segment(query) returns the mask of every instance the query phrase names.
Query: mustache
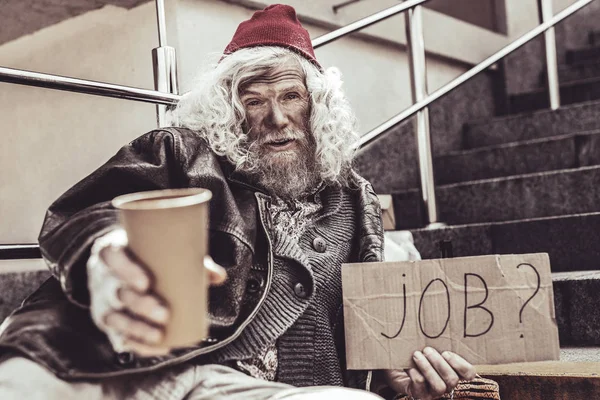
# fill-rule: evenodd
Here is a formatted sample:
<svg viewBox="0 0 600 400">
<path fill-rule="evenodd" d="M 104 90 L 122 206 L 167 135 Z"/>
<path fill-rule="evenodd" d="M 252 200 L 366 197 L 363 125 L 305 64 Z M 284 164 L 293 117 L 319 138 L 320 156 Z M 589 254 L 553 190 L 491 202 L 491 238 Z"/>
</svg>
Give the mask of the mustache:
<svg viewBox="0 0 600 400">
<path fill-rule="evenodd" d="M 300 140 L 304 139 L 308 137 L 308 132 L 302 130 L 287 128 L 281 131 L 263 132 L 259 133 L 257 138 L 251 144 L 261 146 L 271 142 L 284 140 Z"/>
</svg>

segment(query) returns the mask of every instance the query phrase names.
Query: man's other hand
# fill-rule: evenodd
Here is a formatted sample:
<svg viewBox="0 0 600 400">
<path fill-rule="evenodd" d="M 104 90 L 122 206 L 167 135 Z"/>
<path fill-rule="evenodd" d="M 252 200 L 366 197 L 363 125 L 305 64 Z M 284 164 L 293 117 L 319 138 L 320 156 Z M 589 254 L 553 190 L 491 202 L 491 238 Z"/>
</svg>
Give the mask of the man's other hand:
<svg viewBox="0 0 600 400">
<path fill-rule="evenodd" d="M 92 250 L 92 254 L 88 262 L 88 284 L 90 292 L 92 318 L 99 328 L 106 333 L 116 351 L 131 351 L 143 356 L 155 356 L 168 354 L 170 349 L 160 345 L 163 338 L 165 328 L 170 318 L 169 306 L 157 294 L 152 292 L 152 278 L 150 273 L 130 256 L 125 243 L 117 237 L 125 232 L 121 231 L 110 240 L 104 238 L 104 243 Z M 224 270 L 208 256 L 204 262 L 210 284 L 215 285 L 222 283 L 227 278 Z"/>
<path fill-rule="evenodd" d="M 416 366 L 405 371 L 399 370 L 385 370 L 381 371 L 384 382 L 398 393 L 409 395 L 416 399 L 423 400 L 430 400 L 439 398 L 445 393 L 450 393 L 456 386 L 460 380 L 471 380 L 475 378 L 475 368 L 468 362 L 457 354 L 447 351 L 441 354 L 436 350 L 427 346 L 422 352 L 418 351 L 413 354 L 413 359 Z"/>
</svg>

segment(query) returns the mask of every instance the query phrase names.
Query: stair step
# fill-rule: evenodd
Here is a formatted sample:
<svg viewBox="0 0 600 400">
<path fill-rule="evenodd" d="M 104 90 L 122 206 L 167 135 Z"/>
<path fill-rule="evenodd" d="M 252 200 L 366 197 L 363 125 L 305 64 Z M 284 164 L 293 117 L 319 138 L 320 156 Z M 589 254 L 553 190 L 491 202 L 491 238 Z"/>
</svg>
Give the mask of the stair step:
<svg viewBox="0 0 600 400">
<path fill-rule="evenodd" d="M 560 84 L 560 101 L 561 105 L 566 105 L 596 100 L 600 99 L 600 78 L 596 77 L 587 79 Z M 520 113 L 549 108 L 549 98 L 547 90 L 544 88 L 527 93 L 510 96 L 509 101 L 509 107 L 510 113 Z"/>
<path fill-rule="evenodd" d="M 437 184 L 445 184 L 539 172 L 580 167 L 600 164 L 600 130 L 594 131 L 525 141 L 485 147 L 449 153 L 435 158 L 434 163 L 435 178 Z"/>
<path fill-rule="evenodd" d="M 572 132 L 589 131 L 600 129 L 600 101 L 596 101 L 561 107 L 557 110 L 543 110 L 532 113 L 528 113 L 466 123 L 465 131 L 465 148 L 470 149 L 474 148 L 528 140 L 537 138 L 557 136 L 567 134 Z"/>
<path fill-rule="evenodd" d="M 578 168 L 545 172 L 443 185 L 436 188 L 436 192 L 439 220 L 448 224 L 466 224 L 482 222 L 495 222 L 594 212 L 600 211 L 600 166 Z M 424 227 L 422 218 L 419 189 L 413 189 L 393 194 L 395 215 L 398 229 Z"/>
<path fill-rule="evenodd" d="M 600 77 L 600 62 L 585 63 L 561 65 L 558 66 L 559 80 L 560 84 L 565 84 L 592 78 Z M 545 69 L 540 75 L 540 88 L 545 88 L 547 72 Z"/>
<path fill-rule="evenodd" d="M 566 59 L 567 63 L 597 62 L 600 62 L 600 46 L 596 45 L 590 47 L 568 50 L 566 54 Z"/>
<path fill-rule="evenodd" d="M 566 272 L 553 274 L 553 283 L 556 318 L 559 329 L 559 336 L 561 345 L 600 345 L 600 309 L 598 305 L 598 294 L 600 290 L 600 271 L 588 271 L 584 272 Z"/>
<path fill-rule="evenodd" d="M 577 347 L 561 346 L 560 353 L 560 360 L 564 362 L 600 362 L 600 347 Z"/>
<path fill-rule="evenodd" d="M 47 278 L 51 276 L 47 268 L 41 260 L 20 260 L 0 261 L 0 322 L 4 320 L 10 313 L 20 305 L 27 295 L 31 293 L 41 285 Z"/>
<path fill-rule="evenodd" d="M 417 248 L 424 259 L 440 258 L 439 241 L 451 241 L 454 257 L 494 254 L 520 254 L 546 252 L 549 256 L 553 272 L 582 271 L 600 269 L 600 216 L 599 212 L 594 213 L 521 220 L 505 222 L 448 226 L 440 229 L 419 229 L 411 230 Z M 396 234 L 398 242 L 404 233 L 387 232 L 393 241 Z"/>
<path fill-rule="evenodd" d="M 551 400 L 598 399 L 600 391 L 600 362 L 573 362 L 552 361 L 546 362 L 501 365 L 495 366 L 477 366 L 477 372 L 483 376 L 495 380 L 500 385 L 500 398 L 511 400 L 521 399 L 534 400 Z"/>
</svg>

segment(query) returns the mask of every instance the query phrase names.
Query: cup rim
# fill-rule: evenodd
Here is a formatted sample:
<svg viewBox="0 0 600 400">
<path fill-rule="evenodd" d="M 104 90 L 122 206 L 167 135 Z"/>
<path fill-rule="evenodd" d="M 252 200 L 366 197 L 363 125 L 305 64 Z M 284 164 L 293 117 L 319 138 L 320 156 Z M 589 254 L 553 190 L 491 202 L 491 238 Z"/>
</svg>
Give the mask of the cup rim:
<svg viewBox="0 0 600 400">
<path fill-rule="evenodd" d="M 183 188 L 181 189 L 165 189 L 139 192 L 122 195 L 115 197 L 111 202 L 112 206 L 121 210 L 150 210 L 176 208 L 190 206 L 208 202 L 212 197 L 212 192 L 204 188 Z M 137 200 L 150 200 L 166 196 L 180 196 L 175 198 L 158 200 L 151 203 L 144 203 L 133 206 Z"/>
</svg>

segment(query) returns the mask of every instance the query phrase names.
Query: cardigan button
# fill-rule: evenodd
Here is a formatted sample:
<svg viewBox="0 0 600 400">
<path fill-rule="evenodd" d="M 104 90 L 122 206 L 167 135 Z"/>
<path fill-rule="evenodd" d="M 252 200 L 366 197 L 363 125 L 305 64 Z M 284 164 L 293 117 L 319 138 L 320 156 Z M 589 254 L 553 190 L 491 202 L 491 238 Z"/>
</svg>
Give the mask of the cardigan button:
<svg viewBox="0 0 600 400">
<path fill-rule="evenodd" d="M 313 247 L 316 251 L 320 253 L 324 253 L 325 252 L 327 248 L 327 244 L 325 240 L 324 239 L 320 237 L 316 237 L 313 241 Z"/>
<path fill-rule="evenodd" d="M 121 352 L 116 354 L 116 358 L 117 362 L 121 365 L 128 365 L 134 362 L 135 361 L 135 357 L 133 353 L 131 352 Z"/>
<path fill-rule="evenodd" d="M 264 281 L 252 278 L 248 280 L 247 285 L 247 291 L 250 293 L 256 293 L 261 289 L 263 285 L 263 282 Z"/>
<path fill-rule="evenodd" d="M 294 287 L 294 292 L 297 297 L 300 298 L 304 299 L 305 298 L 309 295 L 308 294 L 303 284 L 301 283 L 297 283 Z"/>
</svg>

